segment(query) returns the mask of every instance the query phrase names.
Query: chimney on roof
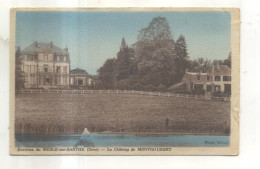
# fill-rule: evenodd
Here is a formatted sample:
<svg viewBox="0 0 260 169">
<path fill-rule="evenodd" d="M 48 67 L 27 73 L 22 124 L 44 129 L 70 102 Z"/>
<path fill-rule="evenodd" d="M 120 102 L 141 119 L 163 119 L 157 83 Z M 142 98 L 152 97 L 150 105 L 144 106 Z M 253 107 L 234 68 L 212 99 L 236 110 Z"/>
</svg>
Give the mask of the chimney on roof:
<svg viewBox="0 0 260 169">
<path fill-rule="evenodd" d="M 35 47 L 38 47 L 38 42 L 36 40 L 34 44 L 35 44 Z"/>
<path fill-rule="evenodd" d="M 52 49 L 53 47 L 53 42 L 51 40 L 50 45 Z"/>
</svg>

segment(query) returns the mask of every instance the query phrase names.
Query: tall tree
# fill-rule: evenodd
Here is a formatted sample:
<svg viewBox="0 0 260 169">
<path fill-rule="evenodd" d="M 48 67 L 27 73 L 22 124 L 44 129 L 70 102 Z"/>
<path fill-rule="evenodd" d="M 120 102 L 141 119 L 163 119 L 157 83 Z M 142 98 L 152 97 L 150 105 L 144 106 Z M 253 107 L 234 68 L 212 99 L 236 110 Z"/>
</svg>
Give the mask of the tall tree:
<svg viewBox="0 0 260 169">
<path fill-rule="evenodd" d="M 120 51 L 122 51 L 128 47 L 125 41 L 125 38 L 123 37 L 121 42 Z"/>
<path fill-rule="evenodd" d="M 117 54 L 116 64 L 115 73 L 116 79 L 119 80 L 129 78 L 129 76 L 131 76 L 133 72 L 133 67 L 134 51 L 132 48 L 128 47 L 126 43 L 124 38 L 122 38 L 121 47 L 120 45 L 120 50 Z"/>
<path fill-rule="evenodd" d="M 189 66 L 189 56 L 187 50 L 187 46 L 185 38 L 183 35 L 180 35 L 175 44 L 173 54 L 174 59 L 175 63 L 175 69 L 177 76 L 177 77 L 178 82 L 183 76 L 185 72 L 185 71 Z"/>
<path fill-rule="evenodd" d="M 148 27 L 142 29 L 139 34 L 138 37 L 138 41 L 143 41 L 155 43 L 153 42 L 159 42 L 160 45 L 160 41 L 171 40 L 172 40 L 172 37 L 169 25 L 166 19 L 167 18 L 161 17 L 155 17 L 157 18 L 153 18 L 151 22 L 150 22 Z"/>
<path fill-rule="evenodd" d="M 115 71 L 116 59 L 112 58 L 114 59 L 110 59 L 106 60 L 106 61 L 101 68 L 98 69 L 98 74 L 99 82 L 98 86 L 101 88 L 108 89 L 112 89 L 116 86 L 114 86 L 115 82 L 114 75 L 115 75 Z"/>
<path fill-rule="evenodd" d="M 142 29 L 138 36 L 138 40 L 135 45 L 135 48 L 138 66 L 138 72 L 142 85 L 153 85 L 157 86 L 160 84 L 169 86 L 173 78 L 165 76 L 166 72 L 172 72 L 173 66 L 174 61 L 172 55 L 174 43 L 168 22 L 164 17 L 156 17 L 149 23 L 148 27 Z M 154 81 L 155 73 L 159 76 Z"/>
</svg>

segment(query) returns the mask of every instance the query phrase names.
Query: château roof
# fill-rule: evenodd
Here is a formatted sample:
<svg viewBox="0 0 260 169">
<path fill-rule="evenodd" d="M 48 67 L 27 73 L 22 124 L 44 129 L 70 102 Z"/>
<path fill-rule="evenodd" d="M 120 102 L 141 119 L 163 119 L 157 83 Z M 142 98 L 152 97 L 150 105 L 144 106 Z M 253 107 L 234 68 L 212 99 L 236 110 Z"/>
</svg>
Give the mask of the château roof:
<svg viewBox="0 0 260 169">
<path fill-rule="evenodd" d="M 38 43 L 37 41 L 31 44 L 31 45 L 27 47 L 23 50 L 22 49 L 21 54 L 34 54 L 36 52 L 48 52 L 55 53 L 59 55 L 69 55 L 68 51 L 65 49 L 67 48 L 63 49 L 62 49 L 54 45 L 53 44 L 52 42 L 48 43 Z"/>
</svg>

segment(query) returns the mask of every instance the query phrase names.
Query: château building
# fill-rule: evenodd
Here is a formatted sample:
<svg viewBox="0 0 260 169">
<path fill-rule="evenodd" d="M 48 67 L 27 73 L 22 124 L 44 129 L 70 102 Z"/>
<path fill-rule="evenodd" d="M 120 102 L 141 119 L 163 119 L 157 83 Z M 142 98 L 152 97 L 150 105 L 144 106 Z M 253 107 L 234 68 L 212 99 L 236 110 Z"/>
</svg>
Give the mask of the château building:
<svg viewBox="0 0 260 169">
<path fill-rule="evenodd" d="M 54 45 L 53 42 L 47 43 L 39 43 L 36 41 L 22 51 L 18 51 L 18 58 L 20 61 L 21 70 L 24 72 L 24 88 L 69 88 L 70 82 L 69 83 L 70 67 L 70 58 L 68 48 L 62 49 Z M 20 50 L 19 48 L 16 50 Z"/>
</svg>

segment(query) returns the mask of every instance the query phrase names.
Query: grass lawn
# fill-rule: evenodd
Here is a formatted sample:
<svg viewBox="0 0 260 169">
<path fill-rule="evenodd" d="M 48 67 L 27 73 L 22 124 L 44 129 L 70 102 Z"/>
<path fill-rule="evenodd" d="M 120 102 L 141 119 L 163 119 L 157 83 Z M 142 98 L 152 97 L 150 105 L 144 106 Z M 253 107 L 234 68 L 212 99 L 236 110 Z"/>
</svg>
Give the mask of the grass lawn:
<svg viewBox="0 0 260 169">
<path fill-rule="evenodd" d="M 61 93 L 57 94 L 53 93 L 47 93 L 41 94 L 16 94 L 15 105 L 15 128 L 17 133 L 80 133 L 87 127 L 90 132 L 110 132 L 143 133 L 156 133 L 185 134 L 199 134 L 222 135 L 229 135 L 230 129 L 230 102 L 217 101 L 199 100 L 183 98 L 167 97 L 149 96 L 129 94 L 73 94 Z M 166 118 L 169 119 L 168 127 L 166 127 Z"/>
</svg>

